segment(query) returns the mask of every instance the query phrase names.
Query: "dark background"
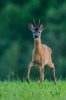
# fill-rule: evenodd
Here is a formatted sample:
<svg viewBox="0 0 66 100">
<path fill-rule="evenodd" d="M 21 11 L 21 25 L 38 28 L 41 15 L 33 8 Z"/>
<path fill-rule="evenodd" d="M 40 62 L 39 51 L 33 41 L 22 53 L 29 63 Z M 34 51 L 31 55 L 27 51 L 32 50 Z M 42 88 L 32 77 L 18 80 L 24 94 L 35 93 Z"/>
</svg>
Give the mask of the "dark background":
<svg viewBox="0 0 66 100">
<path fill-rule="evenodd" d="M 66 0 L 0 0 L 0 79 L 2 79 L 2 80 L 10 78 L 10 79 L 14 78 L 18 78 L 22 79 L 26 77 L 27 72 L 27 68 L 30 61 L 31 61 L 32 51 L 34 44 L 33 36 L 31 32 L 28 28 L 28 22 L 32 22 L 34 18 L 38 24 L 39 17 L 40 19 L 41 17 L 41 23 L 45 21 L 46 23 L 46 28 L 42 33 L 42 43 L 43 43 L 47 45 L 51 48 L 53 52 L 52 55 L 53 61 L 55 65 L 56 71 L 56 76 L 57 78 L 61 78 L 62 76 L 63 80 L 66 76 Z M 45 78 L 49 78 L 47 79 L 53 78 L 51 69 L 46 66 L 45 69 Z M 35 78 L 35 77 L 39 77 L 39 72 L 38 74 L 37 68 L 33 67 L 32 66 L 31 72 L 31 76 Z"/>
</svg>

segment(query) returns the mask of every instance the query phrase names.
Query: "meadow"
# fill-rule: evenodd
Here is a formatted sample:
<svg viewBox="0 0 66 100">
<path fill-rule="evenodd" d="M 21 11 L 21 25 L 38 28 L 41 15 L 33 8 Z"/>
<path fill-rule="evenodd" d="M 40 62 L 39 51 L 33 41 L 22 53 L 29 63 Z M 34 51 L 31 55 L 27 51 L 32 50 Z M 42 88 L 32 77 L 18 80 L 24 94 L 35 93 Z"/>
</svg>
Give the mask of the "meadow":
<svg viewBox="0 0 66 100">
<path fill-rule="evenodd" d="M 36 80 L 32 80 L 30 81 L 32 82 L 28 83 L 24 80 L 23 82 L 19 80 L 15 80 L 11 81 L 0 81 L 0 100 L 66 100 L 66 80 L 58 80 L 56 86 L 53 81 L 51 81 L 45 80 L 43 85 L 41 87 L 40 82 L 39 80 L 34 81 Z"/>
</svg>

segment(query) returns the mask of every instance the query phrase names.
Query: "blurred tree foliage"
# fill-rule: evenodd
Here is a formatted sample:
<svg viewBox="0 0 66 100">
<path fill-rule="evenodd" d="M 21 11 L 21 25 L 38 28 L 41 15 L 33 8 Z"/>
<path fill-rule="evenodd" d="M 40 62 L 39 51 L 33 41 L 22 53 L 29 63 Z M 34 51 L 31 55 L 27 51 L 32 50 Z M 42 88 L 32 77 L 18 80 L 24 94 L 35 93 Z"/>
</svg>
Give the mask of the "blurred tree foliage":
<svg viewBox="0 0 66 100">
<path fill-rule="evenodd" d="M 0 0 L 0 79 L 6 79 L 10 76 L 12 78 L 14 78 L 18 77 L 21 79 L 24 77 L 26 77 L 27 69 L 28 65 L 31 60 L 31 58 L 33 46 L 34 45 L 32 33 L 29 30 L 27 25 L 30 20 L 32 23 L 32 19 L 35 18 L 36 22 L 38 22 L 38 19 L 41 18 L 41 22 L 45 21 L 46 23 L 46 29 L 43 31 L 42 36 L 42 43 L 44 43 L 50 47 L 50 49 L 51 47 L 53 52 L 52 55 L 53 61 L 55 65 L 56 69 L 56 75 L 58 78 L 62 76 L 64 79 L 66 76 L 66 42 L 65 44 L 66 38 L 66 0 L 30 0 Z M 45 74 L 47 78 L 52 77 L 51 71 L 52 70 L 46 67 L 45 70 Z M 35 68 L 32 68 L 31 73 L 32 76 L 38 77 L 38 72 Z"/>
</svg>

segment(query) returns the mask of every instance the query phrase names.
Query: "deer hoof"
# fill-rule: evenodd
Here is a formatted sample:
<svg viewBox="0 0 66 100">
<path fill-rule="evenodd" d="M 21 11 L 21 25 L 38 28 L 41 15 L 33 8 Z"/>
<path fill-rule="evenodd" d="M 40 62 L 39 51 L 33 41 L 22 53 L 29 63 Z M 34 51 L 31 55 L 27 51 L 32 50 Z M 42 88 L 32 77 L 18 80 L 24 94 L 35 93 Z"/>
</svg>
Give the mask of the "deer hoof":
<svg viewBox="0 0 66 100">
<path fill-rule="evenodd" d="M 27 77 L 26 80 L 29 84 L 30 82 L 28 78 Z"/>
</svg>

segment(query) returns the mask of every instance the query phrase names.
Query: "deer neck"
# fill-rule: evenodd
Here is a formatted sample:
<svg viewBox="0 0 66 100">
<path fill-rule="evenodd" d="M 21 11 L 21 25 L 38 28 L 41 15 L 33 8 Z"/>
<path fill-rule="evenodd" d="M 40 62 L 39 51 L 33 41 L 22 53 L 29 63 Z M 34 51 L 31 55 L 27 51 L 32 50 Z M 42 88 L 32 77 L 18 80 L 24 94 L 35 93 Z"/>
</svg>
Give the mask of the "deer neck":
<svg viewBox="0 0 66 100">
<path fill-rule="evenodd" d="M 39 52 L 38 51 L 40 50 L 41 46 L 41 39 L 39 38 L 38 40 L 34 40 L 34 47 L 35 51 Z"/>
</svg>

